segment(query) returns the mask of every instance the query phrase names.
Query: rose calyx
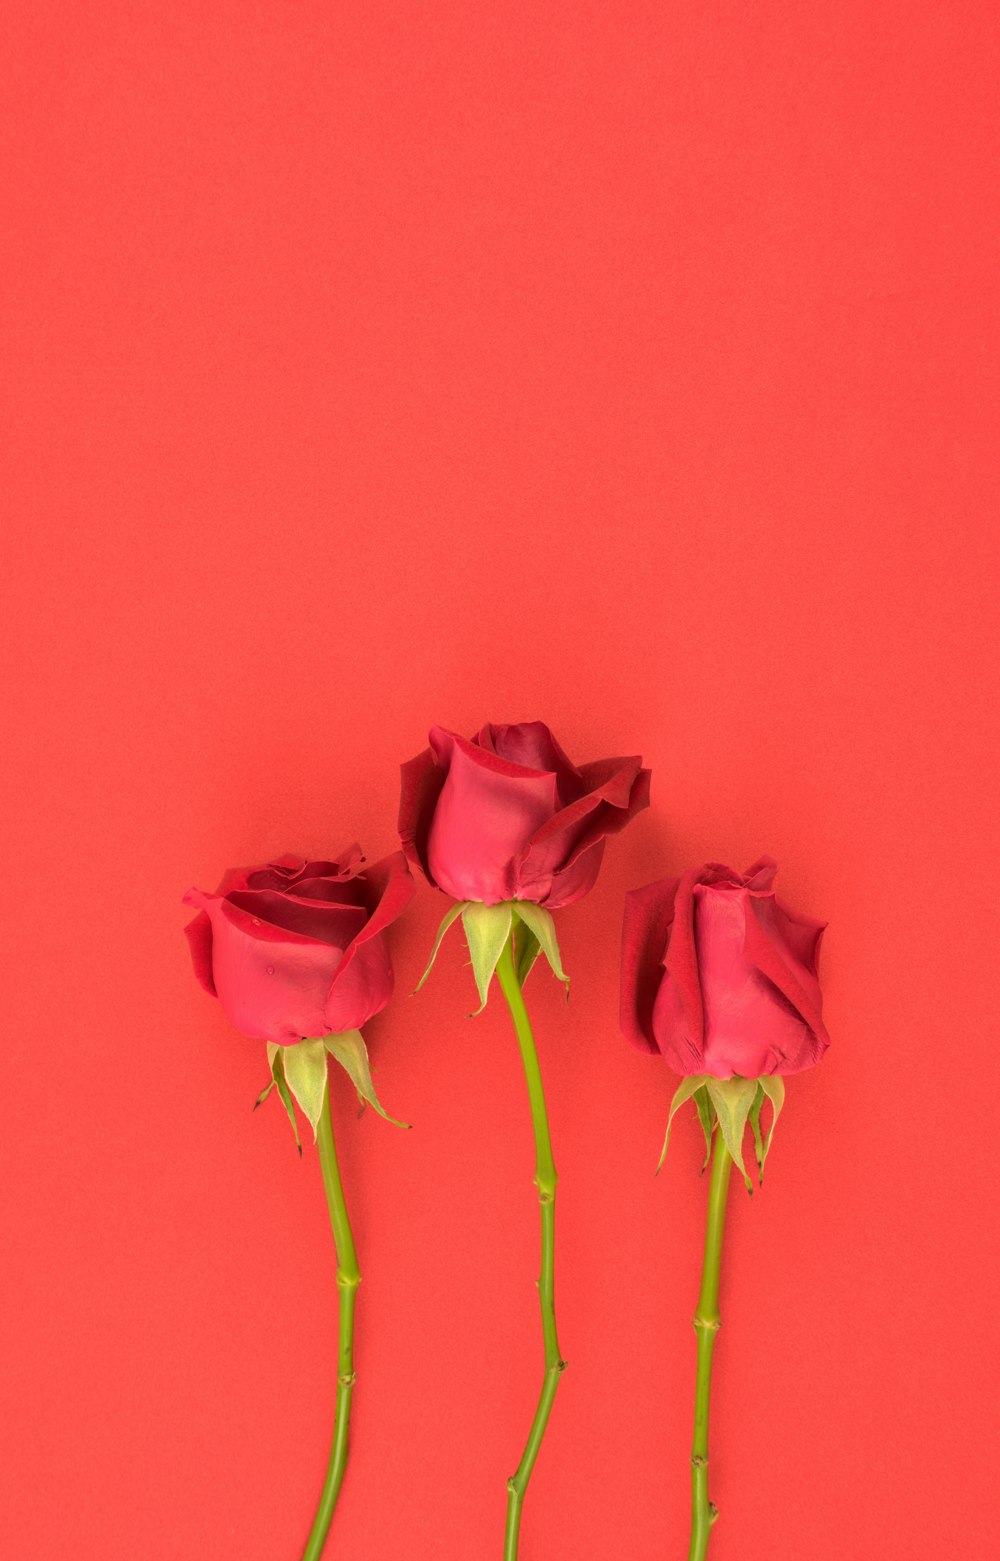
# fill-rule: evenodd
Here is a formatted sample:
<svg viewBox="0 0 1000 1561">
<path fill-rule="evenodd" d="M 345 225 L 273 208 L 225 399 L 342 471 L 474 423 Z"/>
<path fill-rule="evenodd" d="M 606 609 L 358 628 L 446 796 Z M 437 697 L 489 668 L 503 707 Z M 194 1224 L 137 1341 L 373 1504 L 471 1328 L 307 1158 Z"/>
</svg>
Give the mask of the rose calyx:
<svg viewBox="0 0 1000 1561">
<path fill-rule="evenodd" d="M 706 1155 L 702 1170 L 707 1167 L 711 1154 L 713 1132 L 720 1130 L 728 1151 L 752 1196 L 753 1185 L 744 1165 L 742 1147 L 747 1125 L 752 1131 L 759 1184 L 763 1181 L 764 1166 L 785 1097 L 784 1081 L 780 1074 L 771 1074 L 748 1079 L 737 1076 L 722 1079 L 707 1075 L 694 1075 L 683 1079 L 672 1099 L 664 1142 L 657 1170 L 661 1169 L 666 1156 L 672 1122 L 678 1110 L 689 1100 L 693 1100 L 705 1138 Z M 765 1139 L 761 1127 L 761 1114 L 766 1101 L 771 1105 L 771 1122 Z"/>
<path fill-rule="evenodd" d="M 267 1044 L 267 1055 L 272 1079 L 258 1097 L 254 1109 L 260 1106 L 272 1089 L 276 1089 L 288 1115 L 300 1154 L 302 1150 L 295 1109 L 296 1103 L 309 1121 L 315 1140 L 328 1086 L 328 1057 L 333 1057 L 348 1075 L 362 1104 L 370 1104 L 378 1114 L 399 1127 L 408 1129 L 409 1125 L 390 1117 L 379 1102 L 372 1079 L 367 1048 L 360 1030 L 351 1030 L 318 1038 L 305 1038 L 294 1045 Z"/>
<path fill-rule="evenodd" d="M 491 905 L 475 901 L 459 902 L 451 907 L 440 924 L 428 963 L 414 991 L 420 990 L 430 973 L 445 935 L 454 922 L 461 917 L 480 1000 L 479 1014 L 486 1005 L 491 981 L 507 939 L 514 938 L 515 969 L 522 987 L 539 954 L 543 953 L 555 977 L 565 985 L 568 997 L 569 980 L 563 968 L 552 914 L 540 906 L 528 901 L 508 900 Z"/>
</svg>

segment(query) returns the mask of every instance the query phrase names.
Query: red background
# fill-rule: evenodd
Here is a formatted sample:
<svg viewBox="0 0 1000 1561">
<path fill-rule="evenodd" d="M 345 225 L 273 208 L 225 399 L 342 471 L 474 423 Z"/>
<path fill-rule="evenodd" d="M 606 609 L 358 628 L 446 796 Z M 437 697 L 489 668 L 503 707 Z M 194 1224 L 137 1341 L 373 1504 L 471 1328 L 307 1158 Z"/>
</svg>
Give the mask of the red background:
<svg viewBox="0 0 1000 1561">
<path fill-rule="evenodd" d="M 611 846 L 596 890 L 558 920 L 573 998 L 539 971 L 530 984 L 561 1176 L 557 1299 L 567 1371 L 526 1509 L 522 1561 L 685 1555 L 695 1300 L 705 1199 L 694 1114 L 679 1125 L 665 1174 L 652 1179 L 673 1080 L 617 1032 L 617 941 L 624 890 L 695 861 L 777 855 L 785 897 L 830 922 L 823 973 L 833 1045 L 820 1068 L 794 1081 L 762 1195 L 732 1194 L 713 1422 L 714 1561 L 986 1556 L 995 1548 L 995 977 L 994 708 L 989 672 L 996 407 L 996 8 L 985 3 L 546 4 L 18 4 L 6 12 L 3 167 L 4 658 L 14 696 L 5 723 L 2 1172 L 4 1410 L 0 1549 L 18 1559 L 295 1561 L 326 1464 L 335 1368 L 333 1257 L 315 1156 L 298 1161 L 279 1107 L 249 1111 L 267 1067 L 192 980 L 181 930 L 183 889 L 286 849 L 325 854 L 356 835 L 371 855 L 393 847 L 398 763 L 424 745 L 427 726 L 544 717 L 577 760 L 641 750 L 654 770 L 654 806 Z M 336 1122 L 363 1264 L 354 1453 L 336 1524 L 336 1556 L 489 1559 L 499 1555 L 505 1493 L 541 1381 L 530 1128 L 514 1041 L 497 1001 L 478 1020 L 456 936 L 422 994 L 409 998 L 445 903 L 425 887 L 395 939 L 399 997 L 368 1034 L 386 1107 L 416 1124 L 408 1136 L 356 1109 L 338 1079 Z"/>
</svg>

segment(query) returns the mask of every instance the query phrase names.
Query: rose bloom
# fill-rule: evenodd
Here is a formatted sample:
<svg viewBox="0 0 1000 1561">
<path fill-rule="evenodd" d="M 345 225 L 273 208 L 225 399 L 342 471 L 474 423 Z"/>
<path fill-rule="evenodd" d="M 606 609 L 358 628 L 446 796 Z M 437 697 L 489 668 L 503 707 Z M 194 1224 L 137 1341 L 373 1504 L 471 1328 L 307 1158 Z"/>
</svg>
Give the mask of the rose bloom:
<svg viewBox="0 0 1000 1561">
<path fill-rule="evenodd" d="M 771 890 L 777 864 L 765 856 L 741 874 L 714 862 L 628 893 L 626 898 L 621 973 L 621 1025 L 626 1036 L 640 1049 L 662 1055 L 673 1070 L 682 1075 L 707 1075 L 722 1079 L 800 1072 L 818 1062 L 830 1042 L 821 1016 L 821 994 L 817 974 L 819 948 L 825 924 L 791 911 Z"/>
<path fill-rule="evenodd" d="M 228 871 L 214 895 L 192 887 L 183 900 L 201 912 L 186 928 L 196 975 L 208 992 L 218 997 L 229 1019 L 247 1036 L 281 1045 L 356 1029 L 385 1007 L 392 993 L 393 975 L 384 933 L 408 902 L 416 888 L 403 856 L 398 852 L 369 867 L 356 844 L 344 852 L 340 861 L 307 861 L 289 854 L 261 867 Z"/>
<path fill-rule="evenodd" d="M 569 760 L 544 722 L 486 725 L 469 740 L 435 725 L 430 729 L 429 748 L 403 766 L 399 829 L 405 855 L 438 887 L 457 900 L 493 904 L 509 900 L 532 901 L 551 910 L 578 900 L 592 887 L 598 873 L 607 836 L 618 832 L 649 803 L 649 772 L 641 767 L 641 757 L 613 758 L 577 766 Z"/>
</svg>

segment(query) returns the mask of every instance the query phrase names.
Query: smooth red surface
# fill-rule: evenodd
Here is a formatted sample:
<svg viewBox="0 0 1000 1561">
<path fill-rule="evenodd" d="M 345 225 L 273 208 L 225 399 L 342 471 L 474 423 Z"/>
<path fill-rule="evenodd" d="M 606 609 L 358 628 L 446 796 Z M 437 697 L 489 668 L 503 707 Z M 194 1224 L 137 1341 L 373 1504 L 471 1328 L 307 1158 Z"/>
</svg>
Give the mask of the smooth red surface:
<svg viewBox="0 0 1000 1561">
<path fill-rule="evenodd" d="M 546 719 L 575 758 L 642 751 L 654 770 L 653 807 L 610 844 L 597 888 L 558 918 L 572 1001 L 539 971 L 530 982 L 560 1171 L 558 1300 L 566 1373 L 526 1510 L 522 1561 L 685 1556 L 695 1300 L 705 1199 L 694 1116 L 677 1125 L 665 1174 L 653 1180 L 673 1080 L 618 1033 L 618 936 L 625 889 L 700 861 L 776 856 L 788 902 L 831 923 L 821 962 L 832 1045 L 820 1067 L 793 1080 L 762 1195 L 732 1195 L 715 1391 L 712 1561 L 935 1561 L 997 1552 L 995 758 L 997 10 L 988 3 L 791 4 L 42 4 L 7 8 L 3 59 L 3 662 L 13 688 L 4 723 L 2 1220 L 4 1393 L 0 1551 L 21 1561 L 296 1561 L 326 1461 L 334 1380 L 333 1259 L 315 1158 L 298 1161 L 278 1105 L 250 1114 L 267 1066 L 192 979 L 179 900 L 187 885 L 287 850 L 322 856 L 356 836 L 373 856 L 394 848 L 398 763 L 422 747 L 431 721 L 471 734 L 486 720 Z M 454 935 L 421 995 L 413 987 L 445 903 L 425 888 L 394 939 L 401 996 L 368 1030 L 380 1095 L 409 1135 L 337 1098 L 336 1121 L 362 1260 L 355 1446 L 331 1556 L 492 1561 L 541 1372 L 529 1121 L 511 1028 L 497 1002 L 471 1022 L 472 982 Z"/>
</svg>

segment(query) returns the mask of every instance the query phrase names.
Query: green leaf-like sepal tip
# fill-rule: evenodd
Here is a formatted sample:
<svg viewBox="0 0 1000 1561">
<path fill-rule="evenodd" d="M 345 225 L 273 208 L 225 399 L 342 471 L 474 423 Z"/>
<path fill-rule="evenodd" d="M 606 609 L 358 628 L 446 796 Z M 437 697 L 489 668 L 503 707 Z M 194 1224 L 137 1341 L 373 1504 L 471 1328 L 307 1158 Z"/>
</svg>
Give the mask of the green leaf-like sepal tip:
<svg viewBox="0 0 1000 1561">
<path fill-rule="evenodd" d="M 712 1151 L 712 1141 L 716 1123 L 716 1115 L 707 1088 L 703 1087 L 695 1092 L 694 1100 L 705 1139 L 706 1153 L 702 1168 L 702 1173 L 706 1170 L 710 1162 Z"/>
<path fill-rule="evenodd" d="M 400 1127 L 409 1126 L 388 1116 L 378 1099 L 371 1076 L 367 1049 L 360 1031 L 355 1030 L 318 1038 L 306 1038 L 296 1044 L 285 1046 L 268 1043 L 267 1053 L 273 1079 L 257 1099 L 255 1110 L 275 1087 L 288 1115 L 300 1155 L 302 1150 L 295 1109 L 296 1103 L 309 1121 L 315 1139 L 328 1085 L 328 1056 L 333 1057 L 349 1076 L 361 1101 L 369 1103 L 382 1117 Z"/>
<path fill-rule="evenodd" d="M 759 1176 L 761 1184 L 763 1179 L 764 1165 L 773 1137 L 776 1124 L 784 1103 L 785 1088 L 782 1076 L 778 1075 L 760 1076 L 757 1082 L 762 1097 L 761 1106 L 765 1096 L 770 1100 L 772 1107 L 772 1119 L 770 1129 L 758 1156 Z M 758 1110 L 758 1132 L 759 1130 L 759 1108 Z"/>
<path fill-rule="evenodd" d="M 328 1070 L 326 1052 L 321 1039 L 304 1039 L 298 1043 L 284 1047 L 283 1063 L 286 1081 L 291 1092 L 310 1124 L 314 1141 L 323 1107 L 328 1083 Z"/>
<path fill-rule="evenodd" d="M 354 1030 L 326 1036 L 321 1043 L 329 1054 L 343 1067 L 354 1085 L 360 1099 L 373 1107 L 378 1114 L 394 1125 L 407 1129 L 411 1126 L 389 1116 L 378 1099 L 371 1076 L 367 1047 L 360 1030 Z"/>
<path fill-rule="evenodd" d="M 414 995 L 420 990 L 426 981 L 434 964 L 445 934 L 467 907 L 468 902 L 459 902 L 452 906 L 444 916 L 439 926 L 428 962 L 414 990 Z"/>
<path fill-rule="evenodd" d="M 565 986 L 568 997 L 569 982 L 561 963 L 561 957 L 555 930 L 555 924 L 551 913 L 532 902 L 516 901 L 511 903 L 514 915 L 523 923 L 529 934 L 528 944 L 533 939 L 546 958 L 554 976 Z M 531 955 L 523 976 L 519 975 L 522 983 L 537 955 Z"/>
<path fill-rule="evenodd" d="M 662 1150 L 656 1170 L 658 1174 L 664 1162 L 667 1152 L 671 1127 L 673 1119 L 680 1107 L 701 1090 L 705 1083 L 705 1079 L 699 1076 L 693 1076 L 683 1079 L 672 1099 L 668 1117 L 668 1121 Z"/>
<path fill-rule="evenodd" d="M 300 1157 L 302 1153 L 302 1146 L 298 1131 L 297 1122 L 294 1106 L 285 1075 L 283 1058 L 286 1048 L 273 1043 L 267 1043 L 267 1054 L 272 1073 L 272 1080 L 288 1116 Z"/>
<path fill-rule="evenodd" d="M 760 1182 L 773 1137 L 775 1126 L 783 1105 L 785 1092 L 783 1080 L 779 1075 L 762 1076 L 757 1079 L 734 1078 L 724 1081 L 704 1074 L 683 1079 L 671 1102 L 665 1139 L 657 1171 L 661 1168 L 666 1155 L 672 1121 L 678 1109 L 690 1099 L 694 1101 L 706 1141 L 706 1157 L 702 1170 L 710 1159 L 713 1132 L 717 1129 L 722 1132 L 726 1146 L 746 1185 L 752 1194 L 752 1184 L 743 1162 L 742 1147 L 745 1130 L 749 1123 L 753 1138 Z M 765 1140 L 761 1130 L 761 1114 L 766 1099 L 772 1105 L 772 1121 Z"/>
<path fill-rule="evenodd" d="M 752 1184 L 744 1166 L 742 1154 L 742 1142 L 749 1112 L 757 1089 L 756 1081 L 735 1077 L 728 1080 L 709 1078 L 706 1085 L 711 1101 L 715 1108 L 719 1126 L 731 1158 L 742 1176 L 748 1190 L 752 1195 Z"/>
<path fill-rule="evenodd" d="M 502 951 L 511 931 L 513 916 L 510 902 L 488 905 L 477 902 L 468 902 L 462 909 L 462 920 L 480 1000 L 480 1013 L 487 1003 L 489 987 Z"/>
<path fill-rule="evenodd" d="M 519 918 L 514 930 L 516 967 L 518 982 L 522 989 L 541 952 L 541 948 L 538 940 L 528 927 Z"/>
</svg>

